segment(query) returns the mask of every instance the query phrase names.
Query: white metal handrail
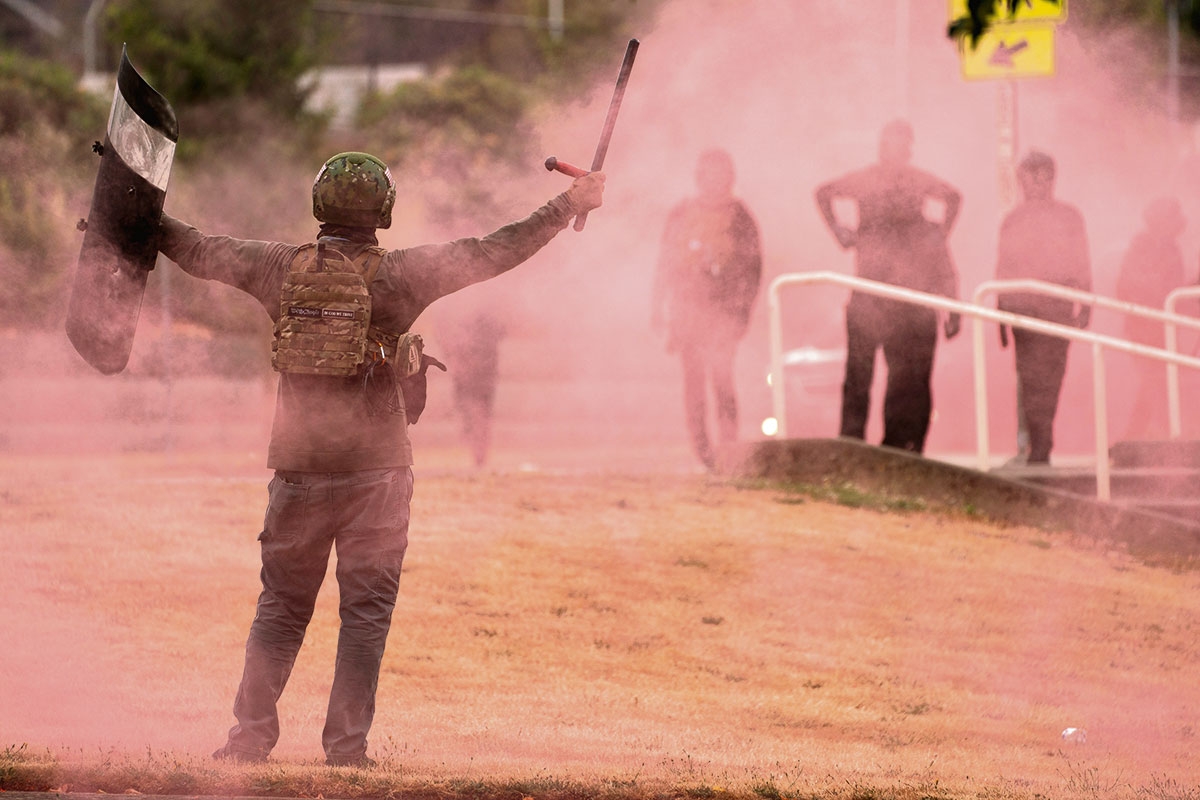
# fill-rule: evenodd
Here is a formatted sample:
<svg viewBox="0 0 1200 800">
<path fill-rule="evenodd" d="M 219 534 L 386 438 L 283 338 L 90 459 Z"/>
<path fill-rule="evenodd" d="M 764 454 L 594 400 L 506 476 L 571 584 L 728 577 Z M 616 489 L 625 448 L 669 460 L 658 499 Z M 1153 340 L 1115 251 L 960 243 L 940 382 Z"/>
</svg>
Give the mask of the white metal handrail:
<svg viewBox="0 0 1200 800">
<path fill-rule="evenodd" d="M 1200 318 L 1178 314 L 1174 309 L 1179 298 L 1191 295 L 1200 295 L 1200 287 L 1182 287 L 1169 294 L 1162 310 L 1035 279 L 987 280 L 976 288 L 973 298 L 977 304 L 982 304 L 985 296 L 989 294 L 1015 291 L 1030 292 L 1067 299 L 1079 303 L 1118 311 L 1129 315 L 1158 320 L 1164 323 L 1164 349 L 1172 353 L 1178 353 L 1176 326 L 1180 325 L 1200 330 Z M 1167 396 L 1170 439 L 1179 439 L 1182 433 L 1178 363 L 1168 360 L 1166 364 L 1167 376 Z"/>
<path fill-rule="evenodd" d="M 1176 309 L 1178 302 L 1183 298 L 1200 296 L 1200 286 L 1188 286 L 1178 288 L 1170 292 L 1164 302 L 1164 310 L 1172 315 L 1172 319 L 1165 321 L 1165 330 L 1164 347 L 1171 352 L 1178 352 L 1177 332 L 1175 327 L 1176 317 L 1200 324 L 1200 320 L 1187 315 L 1179 315 Z M 1181 411 L 1178 365 L 1168 361 L 1167 372 L 1168 412 L 1171 439 L 1179 439 L 1182 434 Z"/>
<path fill-rule="evenodd" d="M 973 355 L 975 378 L 976 423 L 978 468 L 984 472 L 989 468 L 989 442 L 983 321 L 989 321 L 1092 344 L 1094 365 L 1093 386 L 1095 412 L 1097 495 L 1103 501 L 1111 500 L 1107 427 L 1106 388 L 1104 378 L 1103 351 L 1105 347 L 1200 369 L 1200 359 L 1138 344 L 1114 337 L 948 298 L 836 272 L 819 271 L 779 275 L 768 286 L 773 411 L 778 422 L 777 437 L 786 437 L 787 431 L 782 355 L 782 317 L 778 292 L 787 285 L 820 283 L 833 283 L 865 293 L 899 300 L 972 317 L 974 326 Z"/>
</svg>

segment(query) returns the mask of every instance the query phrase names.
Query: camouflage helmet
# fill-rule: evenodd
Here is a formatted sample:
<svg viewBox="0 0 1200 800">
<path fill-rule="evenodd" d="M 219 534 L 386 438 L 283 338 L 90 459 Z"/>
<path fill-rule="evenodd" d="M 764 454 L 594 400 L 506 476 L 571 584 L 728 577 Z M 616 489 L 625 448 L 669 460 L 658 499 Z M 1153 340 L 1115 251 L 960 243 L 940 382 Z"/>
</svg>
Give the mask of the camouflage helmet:
<svg viewBox="0 0 1200 800">
<path fill-rule="evenodd" d="M 319 222 L 358 227 L 389 228 L 391 222 L 391 214 L 396 195 L 395 183 L 386 164 L 374 156 L 359 152 L 344 152 L 333 156 L 326 161 L 317 175 L 313 185 L 313 215 Z"/>
</svg>

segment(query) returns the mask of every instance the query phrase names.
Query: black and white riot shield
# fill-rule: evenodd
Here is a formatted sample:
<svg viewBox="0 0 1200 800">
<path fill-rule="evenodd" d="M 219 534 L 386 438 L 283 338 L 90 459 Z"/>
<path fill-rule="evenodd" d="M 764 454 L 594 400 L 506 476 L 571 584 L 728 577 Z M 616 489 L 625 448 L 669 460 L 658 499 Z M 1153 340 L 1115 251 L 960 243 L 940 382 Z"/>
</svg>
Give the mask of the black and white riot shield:
<svg viewBox="0 0 1200 800">
<path fill-rule="evenodd" d="M 68 337 L 81 356 L 104 375 L 122 371 L 129 360 L 149 270 L 154 268 L 158 251 L 158 228 L 178 136 L 177 122 L 172 106 L 139 75 L 123 50 L 105 140 L 97 149 L 101 158 L 70 298 L 66 326 Z"/>
</svg>

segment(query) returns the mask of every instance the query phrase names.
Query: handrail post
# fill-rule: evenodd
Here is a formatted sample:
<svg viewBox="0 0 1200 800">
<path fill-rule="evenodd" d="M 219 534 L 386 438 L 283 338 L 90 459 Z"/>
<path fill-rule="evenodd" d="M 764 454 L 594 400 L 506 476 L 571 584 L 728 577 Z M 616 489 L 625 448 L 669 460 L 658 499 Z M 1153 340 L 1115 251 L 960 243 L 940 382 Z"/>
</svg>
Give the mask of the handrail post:
<svg viewBox="0 0 1200 800">
<path fill-rule="evenodd" d="M 990 453 L 989 427 L 984 332 L 984 320 L 979 317 L 973 317 L 973 344 L 974 384 L 976 412 L 977 458 L 977 469 L 985 472 L 989 469 Z"/>
<path fill-rule="evenodd" d="M 1181 419 L 1180 388 L 1178 366 L 1172 362 L 1166 362 L 1166 372 L 1169 430 L 1169 439 L 1176 440 L 1181 438 Z M 1164 348 L 1173 353 L 1178 350 L 1176 325 L 1166 321 L 1164 329 Z"/>
<path fill-rule="evenodd" d="M 1200 296 L 1200 286 L 1186 286 L 1177 288 L 1169 293 L 1164 302 L 1164 311 L 1171 316 L 1166 322 L 1164 332 L 1164 349 L 1172 353 L 1178 353 L 1178 335 L 1175 318 L 1192 319 L 1186 315 L 1181 315 L 1176 311 L 1178 302 L 1181 298 Z M 1178 363 L 1167 361 L 1167 380 L 1169 435 L 1172 440 L 1182 439 L 1180 384 Z"/>
<path fill-rule="evenodd" d="M 1098 498 L 1107 502 L 1111 498 L 1108 426 L 1107 392 L 1103 351 L 1104 347 L 1200 370 L 1200 358 L 1132 342 L 1117 337 L 1081 330 L 1072 326 L 985 307 L 981 303 L 984 294 L 1002 291 L 1028 291 L 1068 298 L 1078 302 L 1152 318 L 1173 325 L 1200 328 L 1200 319 L 1179 315 L 1036 280 L 988 281 L 976 288 L 973 304 L 841 273 L 820 271 L 784 274 L 773 279 L 769 291 L 773 402 L 778 422 L 777 436 L 787 436 L 782 338 L 782 316 L 778 292 L 783 285 L 831 282 L 851 289 L 920 305 L 938 310 L 970 315 L 973 319 L 977 441 L 980 471 L 988 471 L 990 458 L 983 321 L 987 321 L 1074 341 L 1084 341 L 1093 344 L 1094 364 L 1093 375 L 1097 489 Z M 1190 287 L 1190 293 L 1200 295 L 1200 287 Z M 1188 293 L 1189 289 L 1178 289 L 1176 293 Z"/>
<path fill-rule="evenodd" d="M 1104 353 L 1103 345 L 1098 342 L 1093 342 L 1093 370 L 1094 416 L 1096 451 L 1096 468 L 1097 498 L 1104 503 L 1111 500 L 1111 479 L 1109 457 L 1107 406 Z"/>
<path fill-rule="evenodd" d="M 773 413 L 777 422 L 776 438 L 787 438 L 787 429 L 785 383 L 783 368 L 782 319 L 779 291 L 783 283 L 778 279 L 770 284 L 768 295 L 770 334 L 770 370 Z"/>
</svg>

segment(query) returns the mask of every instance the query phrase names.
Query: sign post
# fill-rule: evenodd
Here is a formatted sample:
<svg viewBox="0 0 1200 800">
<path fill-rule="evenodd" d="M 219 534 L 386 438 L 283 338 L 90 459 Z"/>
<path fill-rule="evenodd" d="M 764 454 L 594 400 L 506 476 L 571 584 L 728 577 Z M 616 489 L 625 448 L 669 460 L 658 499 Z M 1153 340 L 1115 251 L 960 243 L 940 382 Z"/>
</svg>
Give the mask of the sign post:
<svg viewBox="0 0 1200 800">
<path fill-rule="evenodd" d="M 1012 13 L 994 21 L 973 45 L 965 44 L 960 48 L 962 75 L 969 80 L 1004 79 L 1053 76 L 1055 68 L 1055 28 L 1067 17 L 1067 0 L 1019 0 Z M 947 0 L 950 23 L 969 15 L 968 0 Z"/>
<path fill-rule="evenodd" d="M 960 42 L 960 64 L 963 77 L 968 80 L 1000 80 L 997 111 L 997 151 L 1000 194 L 1005 206 L 1015 202 L 1015 164 L 1018 150 L 1017 121 L 1017 80 L 1025 78 L 1053 76 L 1055 71 L 1055 34 L 1057 26 L 1067 17 L 1067 0 L 1018 0 L 1012 12 L 997 20 L 972 43 Z M 950 23 L 969 15 L 968 0 L 947 0 Z"/>
<path fill-rule="evenodd" d="M 974 43 L 960 42 L 960 63 L 963 77 L 968 80 L 999 80 L 997 111 L 997 174 L 1000 200 L 1005 207 L 1011 207 L 1017 200 L 1018 114 L 1017 85 L 1020 79 L 1053 76 L 1055 71 L 1055 33 L 1057 25 L 1066 19 L 1068 0 L 1018 0 L 1013 11 L 1002 20 L 996 20 Z M 1017 399 L 1018 432 L 1017 436 L 1018 458 L 1028 453 L 1028 432 L 1025 428 L 1021 394 L 1018 386 Z M 950 23 L 969 15 L 968 0 L 948 0 Z"/>
</svg>

